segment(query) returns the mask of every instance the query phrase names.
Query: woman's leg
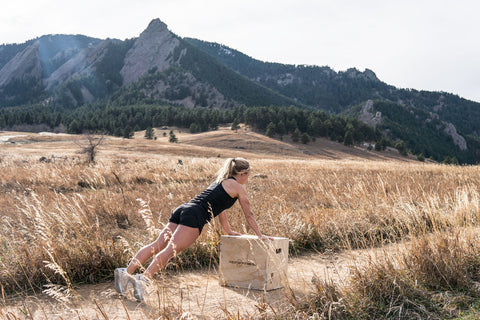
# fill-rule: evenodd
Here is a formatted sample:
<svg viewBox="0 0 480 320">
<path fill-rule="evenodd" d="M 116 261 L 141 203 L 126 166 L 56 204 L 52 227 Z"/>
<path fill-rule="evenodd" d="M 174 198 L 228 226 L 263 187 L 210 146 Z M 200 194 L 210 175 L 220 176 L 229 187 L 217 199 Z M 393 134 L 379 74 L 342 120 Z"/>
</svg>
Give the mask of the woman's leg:
<svg viewBox="0 0 480 320">
<path fill-rule="evenodd" d="M 136 269 L 143 265 L 149 258 L 155 255 L 161 251 L 166 247 L 170 240 L 178 225 L 174 223 L 169 222 L 162 231 L 156 240 L 150 244 L 143 247 L 138 252 L 127 267 L 127 273 L 132 274 L 134 273 Z"/>
<path fill-rule="evenodd" d="M 150 265 L 143 274 L 148 278 L 151 278 L 160 270 L 164 267 L 171 258 L 177 255 L 182 251 L 192 245 L 198 237 L 200 233 L 199 229 L 186 226 L 182 225 L 178 225 L 171 238 L 167 246 L 161 251 L 156 255 L 154 259 Z"/>
</svg>

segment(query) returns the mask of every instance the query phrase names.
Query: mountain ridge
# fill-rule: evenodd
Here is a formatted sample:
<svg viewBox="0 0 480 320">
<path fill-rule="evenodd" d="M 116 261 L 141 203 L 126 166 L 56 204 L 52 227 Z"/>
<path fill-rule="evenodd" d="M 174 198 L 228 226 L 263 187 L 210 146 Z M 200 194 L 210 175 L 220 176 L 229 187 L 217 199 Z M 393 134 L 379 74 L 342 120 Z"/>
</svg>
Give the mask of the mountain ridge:
<svg viewBox="0 0 480 320">
<path fill-rule="evenodd" d="M 305 104 L 331 112 L 357 118 L 370 125 L 380 128 L 393 139 L 407 139 L 409 147 L 419 152 L 429 148 L 419 148 L 418 143 L 414 143 L 403 134 L 392 134 L 391 125 L 408 132 L 417 130 L 410 127 L 417 117 L 423 118 L 423 127 L 433 120 L 437 120 L 436 129 L 438 135 L 444 135 L 451 138 L 450 147 L 458 147 L 462 153 L 469 148 L 478 160 L 480 155 L 478 150 L 480 127 L 480 103 L 467 100 L 446 92 L 433 92 L 411 89 L 398 89 L 379 80 L 372 70 L 366 69 L 362 72 L 354 68 L 350 68 L 345 71 L 336 72 L 327 66 L 287 65 L 256 60 L 236 50 L 223 45 L 191 38 L 187 38 L 188 41 L 217 58 L 223 63 L 252 80 Z M 389 101 L 396 105 L 395 109 L 405 109 L 411 118 L 405 117 L 399 122 L 394 119 L 389 119 L 389 125 L 382 123 L 381 118 L 373 123 L 362 118 L 361 107 L 369 101 Z M 374 113 L 370 118 L 376 118 Z"/>
<path fill-rule="evenodd" d="M 155 67 L 159 72 L 163 71 L 172 64 L 172 58 L 174 49 L 179 45 L 179 39 L 172 33 L 168 29 L 166 24 L 157 19 L 151 21 L 147 28 L 138 37 L 125 57 L 124 65 L 120 72 L 123 77 L 125 86 L 136 81 L 150 69 Z M 151 52 L 156 52 L 156 55 L 151 55 Z"/>
<path fill-rule="evenodd" d="M 47 96 L 67 104 L 76 106 L 108 97 L 119 89 L 126 88 L 152 73 L 158 73 L 157 83 L 144 90 L 144 94 L 160 101 L 177 104 L 187 103 L 190 107 L 212 103 L 217 107 L 234 106 L 242 103 L 250 104 L 261 96 L 261 104 L 295 104 L 295 102 L 256 84 L 246 83 L 239 75 L 222 70 L 223 79 L 214 86 L 211 82 L 215 80 L 208 72 L 199 73 L 202 68 L 196 60 L 204 53 L 187 43 L 169 30 L 166 24 L 159 19 L 154 19 L 138 37 L 128 40 L 107 39 L 101 40 L 78 35 L 74 36 L 64 35 L 47 35 L 17 46 L 18 50 L 15 53 L 15 46 L 0 46 L 0 53 L 8 51 L 10 59 L 0 56 L 0 61 L 5 61 L 0 70 L 0 107 L 43 101 Z M 236 94 L 230 89 L 220 88 L 231 83 L 238 87 L 249 87 L 250 89 L 234 98 L 229 96 Z M 226 69 L 209 56 L 202 56 L 202 62 L 216 69 Z M 57 47 L 55 54 L 41 55 L 49 43 L 55 43 L 49 47 Z M 80 36 L 79 45 L 64 48 L 60 45 L 66 40 L 74 42 Z M 177 79 L 186 77 L 190 79 L 189 86 L 198 90 L 185 90 L 186 85 Z M 165 83 L 164 79 L 173 73 L 178 73 L 176 81 Z M 35 90 L 25 90 L 36 82 Z M 215 95 L 209 99 L 208 94 Z"/>
<path fill-rule="evenodd" d="M 228 108 L 242 106 L 297 106 L 362 119 L 362 107 L 369 101 L 373 101 L 373 111 L 378 112 L 386 106 L 396 112 L 385 112 L 373 125 L 394 141 L 399 139 L 406 140 L 408 147 L 416 152 L 427 151 L 420 139 L 421 133 L 415 133 L 415 139 L 403 132 L 418 132 L 412 126 L 420 125 L 432 135 L 440 135 L 452 150 L 452 154 L 466 151 L 471 154 L 466 158 L 480 160 L 480 104 L 445 92 L 433 92 L 410 89 L 399 89 L 380 80 L 372 70 L 359 71 L 355 68 L 337 72 L 327 66 L 293 65 L 259 61 L 227 46 L 191 38 L 180 38 L 168 29 L 167 25 L 159 19 L 153 19 L 138 37 L 124 40 L 110 39 L 101 40 L 81 35 L 47 35 L 18 44 L 0 46 L 0 108 L 33 104 L 50 105 L 62 108 L 73 109 L 85 104 L 98 103 L 112 106 L 130 105 L 139 103 L 177 105 L 189 107 Z"/>
</svg>

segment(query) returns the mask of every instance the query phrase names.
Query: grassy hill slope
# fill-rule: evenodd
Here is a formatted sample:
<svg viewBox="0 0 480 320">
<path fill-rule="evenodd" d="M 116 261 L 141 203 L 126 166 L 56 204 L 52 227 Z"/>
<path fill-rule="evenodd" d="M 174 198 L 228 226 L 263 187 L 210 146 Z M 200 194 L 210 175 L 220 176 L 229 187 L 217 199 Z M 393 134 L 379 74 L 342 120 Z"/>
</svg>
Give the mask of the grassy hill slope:
<svg viewBox="0 0 480 320">
<path fill-rule="evenodd" d="M 136 132 L 133 139 L 127 139 L 112 137 L 105 137 L 105 141 L 99 147 L 98 159 L 108 158 L 159 157 L 166 155 L 175 155 L 187 157 L 234 157 L 278 159 L 290 158 L 301 159 L 324 159 L 339 160 L 344 159 L 363 160 L 414 161 L 414 159 L 402 156 L 395 150 L 390 150 L 379 152 L 360 147 L 348 147 L 340 143 L 321 138 L 307 144 L 293 143 L 289 137 L 284 137 L 283 141 L 270 138 L 242 127 L 236 132 L 227 127 L 221 127 L 215 131 L 194 134 L 188 133 L 187 129 L 171 127 L 165 127 L 161 129 L 155 129 L 156 140 L 148 140 L 144 138 L 145 131 Z M 18 158 L 60 156 L 79 157 L 80 145 L 85 142 L 86 137 L 82 135 L 31 133 L 14 132 L 2 131 L 0 135 L 0 141 L 3 150 L 0 154 L 0 158 L 13 154 Z M 179 141 L 177 144 L 168 142 L 170 129 L 173 130 Z M 14 136 L 8 140 L 6 136 Z"/>
</svg>

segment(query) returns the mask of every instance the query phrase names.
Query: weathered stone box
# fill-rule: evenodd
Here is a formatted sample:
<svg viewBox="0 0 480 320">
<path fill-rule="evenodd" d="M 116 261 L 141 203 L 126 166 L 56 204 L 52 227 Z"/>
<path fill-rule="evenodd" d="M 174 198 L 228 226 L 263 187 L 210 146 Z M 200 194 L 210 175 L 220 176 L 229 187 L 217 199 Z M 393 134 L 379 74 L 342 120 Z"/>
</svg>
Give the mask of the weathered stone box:
<svg viewBox="0 0 480 320">
<path fill-rule="evenodd" d="M 220 284 L 228 286 L 260 290 L 271 290 L 281 288 L 287 279 L 288 255 L 288 238 L 274 237 L 274 240 L 259 240 L 257 236 L 248 235 L 236 236 L 225 236 L 221 236 L 220 247 Z"/>
</svg>

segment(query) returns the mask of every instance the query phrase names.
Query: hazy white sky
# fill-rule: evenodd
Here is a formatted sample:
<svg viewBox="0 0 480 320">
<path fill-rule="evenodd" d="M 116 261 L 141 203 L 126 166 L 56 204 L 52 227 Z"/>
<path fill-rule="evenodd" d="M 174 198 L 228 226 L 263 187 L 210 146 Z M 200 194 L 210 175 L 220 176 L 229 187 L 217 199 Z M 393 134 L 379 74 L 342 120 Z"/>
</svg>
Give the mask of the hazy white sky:
<svg viewBox="0 0 480 320">
<path fill-rule="evenodd" d="M 122 39 L 136 37 L 146 28 L 152 19 L 159 18 L 166 23 L 171 31 L 182 37 L 192 37 L 229 46 L 259 60 L 292 64 L 303 64 L 328 66 L 339 72 L 354 67 L 362 71 L 366 68 L 372 69 L 380 80 L 400 88 L 413 88 L 419 90 L 446 91 L 480 103 L 480 41 L 476 31 L 480 31 L 480 2 L 475 0 L 244 0 L 240 1 L 220 0 L 75 0 L 24 0 L 10 1 L 2 0 L 0 15 L 0 44 L 19 43 L 47 34 L 80 34 L 104 39 L 108 37 Z"/>
</svg>

